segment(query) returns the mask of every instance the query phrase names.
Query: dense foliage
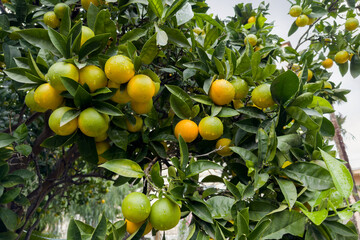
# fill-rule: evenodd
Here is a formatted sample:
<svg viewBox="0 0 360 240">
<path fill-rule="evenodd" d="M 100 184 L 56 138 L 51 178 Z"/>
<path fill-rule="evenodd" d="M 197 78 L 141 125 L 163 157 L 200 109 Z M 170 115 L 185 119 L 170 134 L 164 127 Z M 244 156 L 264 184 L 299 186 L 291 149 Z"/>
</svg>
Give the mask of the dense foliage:
<svg viewBox="0 0 360 240">
<path fill-rule="evenodd" d="M 144 193 L 151 199 L 166 198 L 181 208 L 181 217 L 186 218 L 192 213 L 189 239 L 359 239 L 354 223 L 348 221 L 359 208 L 359 203 L 349 204 L 353 188 L 353 180 L 343 161 L 335 158 L 336 153 L 329 141 L 334 135 L 334 127 L 325 115 L 334 112 L 332 104 L 337 101 L 346 101 L 345 95 L 349 92 L 329 81 L 331 64 L 322 62 L 329 58 L 337 62 L 331 69 L 345 74 L 349 71 L 354 78 L 360 75 L 360 35 L 356 23 L 346 28 L 339 19 L 357 18 L 356 0 L 289 1 L 294 5 L 301 5 L 290 14 L 302 16 L 294 21 L 288 35 L 306 28 L 296 47 L 292 47 L 284 38 L 270 33 L 274 25 L 266 20 L 269 6 L 262 2 L 256 9 L 250 4 L 239 4 L 234 7 L 235 15 L 223 21 L 208 14 L 206 0 L 113 0 L 105 2 L 67 0 L 61 13 L 43 15 L 53 11 L 59 0 L 12 0 L 0 2 L 0 32 L 3 68 L 0 92 L 1 103 L 0 124 L 0 239 L 18 239 L 23 234 L 28 239 L 39 223 L 48 208 L 60 213 L 73 205 L 86 205 L 93 194 L 100 202 L 108 187 L 102 182 L 111 181 L 114 186 L 141 184 Z M 62 136 L 53 133 L 54 127 L 48 124 L 52 111 L 61 107 L 36 108 L 37 112 L 31 111 L 24 103 L 25 97 L 33 89 L 54 84 L 51 67 L 60 62 L 70 63 L 80 70 L 89 65 L 96 65 L 110 78 L 105 66 L 110 57 L 116 55 L 128 56 L 137 76 L 148 76 L 158 93 L 150 95 L 149 110 L 135 110 L 135 100 L 120 103 L 114 100 L 115 94 L 126 91 L 130 84 L 106 85 L 94 90 L 90 86 L 72 78 L 56 75 L 64 89 L 56 98 L 61 97 L 60 105 L 69 107 L 59 120 L 60 127 L 74 122 L 77 129 Z M 96 228 L 73 219 L 69 224 L 68 239 L 123 239 L 126 233 L 124 220 L 109 222 L 104 213 Z M 104 150 L 100 152 L 96 137 L 80 128 L 81 114 L 90 109 L 101 123 L 104 117 L 106 124 L 99 131 L 106 130 Z M 178 134 L 174 127 L 183 119 L 189 119 L 199 125 L 200 136 L 196 133 L 195 140 L 185 138 L 186 132 Z M 244 96 L 234 95 L 230 82 L 245 80 L 247 87 Z M 226 92 L 217 99 L 213 83 L 218 79 L 225 79 Z M 140 239 L 145 229 L 144 223 L 129 239 Z M 198 124 L 207 116 L 216 117 L 214 125 Z M 42 104 L 53 104 L 53 95 L 44 94 Z M 225 145 L 218 142 L 219 138 L 231 139 Z M 140 96 L 146 96 L 147 87 Z M 137 94 L 128 91 L 132 98 Z"/>
</svg>

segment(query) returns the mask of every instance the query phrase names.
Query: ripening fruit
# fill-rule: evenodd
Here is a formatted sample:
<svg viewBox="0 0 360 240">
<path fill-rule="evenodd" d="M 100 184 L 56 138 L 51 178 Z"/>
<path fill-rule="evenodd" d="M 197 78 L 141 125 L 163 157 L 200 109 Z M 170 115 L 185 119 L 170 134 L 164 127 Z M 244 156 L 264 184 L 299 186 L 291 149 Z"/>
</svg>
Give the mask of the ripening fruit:
<svg viewBox="0 0 360 240">
<path fill-rule="evenodd" d="M 208 116 L 207 116 L 200 121 L 199 126 L 199 132 L 203 139 L 208 140 L 213 140 L 217 139 L 222 136 L 223 132 L 223 125 L 220 119 L 216 117 Z"/>
<path fill-rule="evenodd" d="M 90 8 L 90 3 L 91 3 L 96 6 L 98 6 L 104 3 L 103 2 L 102 0 L 81 0 L 81 4 L 84 9 L 87 10 L 88 10 L 89 6 Z"/>
<path fill-rule="evenodd" d="M 57 62 L 50 67 L 47 74 L 47 78 L 51 86 L 58 90 L 59 91 L 65 91 L 66 89 L 62 82 L 62 77 L 66 77 L 71 79 L 77 82 L 79 81 L 79 72 L 76 66 L 70 63 L 62 62 Z"/>
<path fill-rule="evenodd" d="M 197 34 L 198 35 L 205 35 L 205 31 L 202 29 L 198 27 L 197 27 L 193 29 L 193 32 Z"/>
<path fill-rule="evenodd" d="M 186 120 L 182 120 L 176 124 L 174 131 L 176 138 L 179 138 L 179 135 L 181 135 L 185 142 L 189 143 L 193 141 L 197 138 L 199 130 L 198 131 L 198 127 L 196 123 L 190 120 L 184 119 Z"/>
<path fill-rule="evenodd" d="M 286 168 L 286 167 L 291 165 L 293 163 L 289 161 L 285 161 L 281 167 L 282 168 Z"/>
<path fill-rule="evenodd" d="M 250 34 L 246 36 L 244 40 L 245 45 L 249 44 L 248 43 L 252 46 L 255 46 L 257 43 L 257 39 L 256 35 L 252 34 Z"/>
<path fill-rule="evenodd" d="M 329 58 L 328 58 L 323 61 L 322 62 L 322 66 L 327 69 L 332 67 L 333 65 L 333 60 Z"/>
<path fill-rule="evenodd" d="M 120 85 L 120 84 L 114 82 L 110 80 L 109 79 L 107 87 L 110 88 L 117 88 L 117 90 L 115 94 L 110 98 L 111 100 L 117 103 L 124 104 L 129 103 L 131 99 L 127 92 L 127 88 L 126 87 L 122 89 Z"/>
<path fill-rule="evenodd" d="M 253 102 L 257 107 L 262 108 L 267 108 L 273 106 L 275 103 L 271 95 L 270 86 L 270 84 L 265 84 L 267 83 L 257 86 L 252 92 L 251 97 Z"/>
<path fill-rule="evenodd" d="M 82 133 L 90 137 L 97 137 L 101 136 L 105 133 L 107 132 L 109 125 L 109 119 L 107 115 L 99 113 L 93 108 L 87 108 L 81 112 L 78 121 L 78 125 Z"/>
<path fill-rule="evenodd" d="M 234 99 L 233 101 L 233 105 L 234 109 L 238 109 L 244 107 L 244 102 L 243 104 L 242 100 Z"/>
<path fill-rule="evenodd" d="M 35 102 L 34 98 L 34 94 L 35 90 L 34 89 L 30 91 L 26 94 L 25 99 L 25 105 L 26 103 L 27 107 L 29 107 L 31 111 L 40 112 L 45 112 L 47 109 L 41 107 Z"/>
<path fill-rule="evenodd" d="M 248 23 L 255 23 L 256 20 L 255 16 L 252 16 L 248 19 Z"/>
<path fill-rule="evenodd" d="M 141 117 L 137 116 L 134 116 L 135 120 L 135 124 L 134 124 L 127 119 L 126 118 L 126 122 L 127 130 L 130 132 L 137 132 L 141 131 L 143 125 L 143 121 Z"/>
<path fill-rule="evenodd" d="M 330 82 L 325 81 L 323 87 L 325 89 L 332 89 L 332 86 Z"/>
<path fill-rule="evenodd" d="M 302 7 L 298 5 L 295 5 L 291 7 L 289 13 L 292 17 L 299 17 L 301 15 L 302 11 Z"/>
<path fill-rule="evenodd" d="M 50 129 L 56 134 L 61 136 L 65 136 L 70 135 L 75 132 L 78 127 L 78 118 L 73 119 L 67 123 L 62 126 L 60 126 L 61 120 L 63 116 L 67 111 L 72 110 L 72 108 L 68 107 L 61 107 L 53 111 L 53 112 L 50 116 L 48 122 Z"/>
<path fill-rule="evenodd" d="M 107 85 L 107 79 L 104 72 L 98 67 L 94 65 L 90 65 L 80 69 L 79 74 L 79 83 L 83 85 L 86 83 L 88 86 L 91 92 L 93 92 L 100 88 L 106 87 Z"/>
<path fill-rule="evenodd" d="M 57 3 L 54 8 L 54 11 L 57 17 L 57 18 L 62 19 L 64 17 L 65 11 L 70 7 L 64 3 Z"/>
<path fill-rule="evenodd" d="M 88 27 L 84 26 L 82 26 L 81 41 L 80 46 L 82 46 L 86 41 L 95 36 L 94 32 Z"/>
<path fill-rule="evenodd" d="M 314 23 L 316 19 L 314 18 L 309 18 L 308 24 L 306 25 L 312 25 Z"/>
<path fill-rule="evenodd" d="M 48 26 L 55 29 L 56 28 L 60 26 L 60 21 L 57 17 L 55 13 L 56 12 L 50 11 L 46 13 L 45 12 L 43 19 L 44 23 Z"/>
<path fill-rule="evenodd" d="M 345 29 L 348 31 L 352 31 L 356 29 L 359 25 L 359 23 L 358 19 L 354 18 L 348 18 L 345 23 Z"/>
<path fill-rule="evenodd" d="M 63 101 L 63 97 L 61 96 L 59 91 L 54 88 L 48 83 L 44 83 L 37 88 L 34 93 L 34 99 L 37 104 L 42 108 L 47 109 L 51 109 L 53 110 L 57 108 L 61 105 Z"/>
<path fill-rule="evenodd" d="M 308 70 L 307 81 L 310 81 L 311 80 L 313 76 L 313 72 L 309 69 Z M 302 71 L 300 71 L 297 75 L 300 79 L 301 74 L 302 76 Z"/>
<path fill-rule="evenodd" d="M 133 234 L 134 233 L 143 225 L 145 221 L 143 222 L 138 223 L 134 223 L 126 219 L 125 218 L 126 226 L 126 230 L 129 234 Z M 146 226 L 144 232 L 142 236 L 143 236 L 147 234 L 152 230 L 152 226 L 150 222 L 151 221 L 149 221 Z"/>
<path fill-rule="evenodd" d="M 145 102 L 138 102 L 132 101 L 130 102 L 130 106 L 133 111 L 138 114 L 146 114 L 150 112 L 153 107 L 153 101 L 151 98 L 149 101 Z"/>
<path fill-rule="evenodd" d="M 147 102 L 151 100 L 155 93 L 155 86 L 151 78 L 146 75 L 140 74 L 133 77 L 132 77 L 127 86 L 127 91 L 131 99 L 136 102 Z"/>
<path fill-rule="evenodd" d="M 336 54 L 334 58 L 335 62 L 339 64 L 343 64 L 347 62 L 349 58 L 349 53 L 347 51 L 343 50 L 341 51 L 340 51 L 337 53 Z"/>
<path fill-rule="evenodd" d="M 101 142 L 105 141 L 108 137 L 107 133 L 106 132 L 104 133 L 103 134 L 99 136 L 94 138 L 95 142 Z"/>
<path fill-rule="evenodd" d="M 106 162 L 107 161 L 104 157 L 100 156 L 102 154 L 107 151 L 110 147 L 110 144 L 108 142 L 104 141 L 102 142 L 97 142 L 96 145 L 96 149 L 98 156 L 98 164 L 101 164 Z"/>
<path fill-rule="evenodd" d="M 238 78 L 235 79 L 231 81 L 231 83 L 234 86 L 235 90 L 235 94 L 234 99 L 242 99 L 246 97 L 248 93 L 249 89 L 249 87 L 246 81 L 242 79 Z"/>
<path fill-rule="evenodd" d="M 181 215 L 181 211 L 179 206 L 168 199 L 167 198 L 163 198 L 158 200 L 152 205 L 151 210 L 150 217 L 150 221 L 153 227 L 158 230 L 168 230 L 174 228 L 178 223 L 180 219 Z"/>
<path fill-rule="evenodd" d="M 296 20 L 296 24 L 298 27 L 302 27 L 306 26 L 309 22 L 309 18 L 305 15 L 300 15 Z"/>
<path fill-rule="evenodd" d="M 110 57 L 107 61 L 105 65 L 105 73 L 108 79 L 116 83 L 120 84 L 128 82 L 135 74 L 135 71 L 133 63 L 131 61 L 128 57 L 121 55 L 115 55 L 117 56 Z"/>
<path fill-rule="evenodd" d="M 212 83 L 209 91 L 209 95 L 213 102 L 218 105 L 226 105 L 230 103 L 234 98 L 235 94 L 235 88 L 232 83 L 226 80 L 222 79 L 217 79 Z"/>
<path fill-rule="evenodd" d="M 229 156 L 233 154 L 232 150 L 229 148 L 231 145 L 231 139 L 226 138 L 222 138 L 218 140 L 216 144 L 216 149 L 221 149 L 216 152 L 221 156 Z"/>
<path fill-rule="evenodd" d="M 148 200 L 147 196 L 142 193 L 137 192 L 133 192 L 129 194 L 128 194 L 123 201 L 122 206 L 122 212 L 125 218 L 134 223 L 139 223 L 145 221 L 149 216 L 152 209 L 150 203 L 149 198 Z"/>
</svg>

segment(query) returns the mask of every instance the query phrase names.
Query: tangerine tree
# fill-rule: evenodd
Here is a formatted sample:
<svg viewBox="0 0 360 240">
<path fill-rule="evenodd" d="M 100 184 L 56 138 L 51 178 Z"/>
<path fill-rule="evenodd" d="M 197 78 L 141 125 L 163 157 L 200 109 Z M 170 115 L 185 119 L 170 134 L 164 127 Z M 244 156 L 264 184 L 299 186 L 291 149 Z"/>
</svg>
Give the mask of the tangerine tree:
<svg viewBox="0 0 360 240">
<path fill-rule="evenodd" d="M 0 161 L 0 239 L 30 239 L 48 208 L 63 212 L 71 205 L 87 204 L 88 188 L 94 189 L 93 179 L 112 181 L 113 186 L 141 184 L 143 193 L 132 193 L 123 200 L 121 220 L 110 223 L 103 214 L 96 228 L 76 220 L 71 220 L 68 227 L 68 239 L 124 239 L 139 239 L 146 233 L 171 229 L 184 217 L 190 221 L 189 239 L 359 239 L 356 227 L 350 220 L 360 204 L 349 200 L 355 190 L 353 179 L 343 160 L 336 158 L 336 152 L 330 142 L 336 131 L 326 114 L 335 112 L 331 104 L 345 100 L 348 92 L 330 80 L 332 69 L 344 75 L 349 71 L 354 78 L 360 76 L 359 38 L 356 0 L 325 0 L 321 1 L 293 0 L 289 13 L 295 19 L 287 35 L 306 28 L 294 48 L 280 36 L 272 34 L 273 23 L 267 22 L 268 4 L 262 3 L 256 8 L 249 4 L 240 3 L 234 7 L 235 15 L 224 21 L 207 13 L 208 6 L 205 0 L 116 0 L 103 1 L 13 0 L 0 2 L 0 26 L 2 53 L 1 108 Z M 338 19 L 348 19 L 341 24 Z"/>
</svg>

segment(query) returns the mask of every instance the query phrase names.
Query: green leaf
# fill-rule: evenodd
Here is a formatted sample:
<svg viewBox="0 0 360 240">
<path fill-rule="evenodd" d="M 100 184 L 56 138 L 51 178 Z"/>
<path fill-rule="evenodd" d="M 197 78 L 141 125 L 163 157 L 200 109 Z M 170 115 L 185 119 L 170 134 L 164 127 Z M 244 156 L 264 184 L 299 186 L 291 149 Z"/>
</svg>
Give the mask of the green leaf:
<svg viewBox="0 0 360 240">
<path fill-rule="evenodd" d="M 17 142 L 20 142 L 25 141 L 25 140 L 28 136 L 28 131 L 27 127 L 25 123 L 22 124 L 16 128 L 15 133 L 14 131 L 13 136 L 17 138 Z"/>
<path fill-rule="evenodd" d="M 96 18 L 98 13 L 99 13 L 100 9 L 93 4 L 90 4 L 90 5 L 87 11 L 87 21 L 88 27 L 94 31 Z"/>
<path fill-rule="evenodd" d="M 271 221 L 271 219 L 267 219 L 267 220 L 262 221 L 258 223 L 253 231 L 249 234 L 247 239 L 250 240 L 255 240 L 262 239 L 262 236 L 266 230 L 267 230 L 270 225 Z"/>
<path fill-rule="evenodd" d="M 25 180 L 21 177 L 16 175 L 8 175 L 6 176 L 2 179 L 2 183 L 1 183 L 3 187 L 8 188 L 10 188 L 20 184 L 25 184 Z"/>
<path fill-rule="evenodd" d="M 356 230 L 354 230 L 343 224 L 339 222 L 333 221 L 326 221 L 321 225 L 324 226 L 327 231 L 331 235 L 332 239 L 339 239 L 354 240 L 358 240 L 358 235 L 356 232 Z"/>
<path fill-rule="evenodd" d="M 123 44 L 129 41 L 129 42 L 136 41 L 142 37 L 146 35 L 147 30 L 140 28 L 136 28 L 129 31 L 122 36 L 119 41 L 121 45 L 122 44 Z"/>
<path fill-rule="evenodd" d="M 325 209 L 319 210 L 321 211 L 308 212 L 307 209 L 301 208 L 301 211 L 315 224 L 319 226 L 327 217 L 328 215 L 328 211 Z"/>
<path fill-rule="evenodd" d="M 323 159 L 325 162 L 328 169 L 330 173 L 335 186 L 338 191 L 344 198 L 348 198 L 352 193 L 354 183 L 351 175 L 347 167 L 338 160 L 331 156 L 331 155 L 320 149 L 321 154 Z"/>
<path fill-rule="evenodd" d="M 244 107 L 236 110 L 239 112 L 245 114 L 253 118 L 258 118 L 264 120 L 267 118 L 267 115 L 261 110 L 255 107 Z"/>
<path fill-rule="evenodd" d="M 131 160 L 125 159 L 118 159 L 114 160 L 108 161 L 103 164 L 99 166 L 107 169 L 117 174 L 125 177 L 136 178 L 140 178 L 144 176 L 144 173 L 140 166 L 135 162 Z"/>
<path fill-rule="evenodd" d="M 198 17 L 205 21 L 209 22 L 212 25 L 218 28 L 222 31 L 224 31 L 224 29 L 222 25 L 210 16 L 208 14 L 202 13 L 195 13 L 195 17 Z"/>
<path fill-rule="evenodd" d="M 7 146 L 12 143 L 16 140 L 18 139 L 8 134 L 4 133 L 0 133 L 0 148 L 6 147 Z"/>
<path fill-rule="evenodd" d="M 228 220 L 228 221 L 232 219 L 231 212 L 231 208 L 232 206 L 235 202 L 235 200 L 231 198 L 223 196 L 215 196 L 206 201 L 206 202 L 210 207 L 210 211 L 214 219 L 223 219 Z"/>
<path fill-rule="evenodd" d="M 191 108 L 192 108 L 193 104 L 191 99 L 190 97 L 184 90 L 177 86 L 173 85 L 165 85 L 165 86 L 169 91 L 170 92 L 178 98 L 182 100 Z"/>
<path fill-rule="evenodd" d="M 9 209 L 1 207 L 0 208 L 0 218 L 5 226 L 5 227 L 11 231 L 15 231 L 17 226 L 17 216 L 14 212 Z"/>
<path fill-rule="evenodd" d="M 324 190 L 332 188 L 334 185 L 333 181 L 332 181 L 330 173 L 324 168 L 316 164 L 304 162 L 298 162 L 294 163 L 282 170 L 288 177 L 303 183 L 307 188 L 315 190 Z"/>
<path fill-rule="evenodd" d="M 271 93 L 272 97 L 278 104 L 283 105 L 287 103 L 297 92 L 299 88 L 299 79 L 293 71 L 289 70 L 288 71 L 282 74 L 275 78 L 271 85 Z"/>
<path fill-rule="evenodd" d="M 67 240 L 77 240 L 81 239 L 81 234 L 79 229 L 73 218 L 70 221 L 67 232 Z"/>
<path fill-rule="evenodd" d="M 312 11 L 310 15 L 309 16 L 309 17 L 314 18 L 319 18 L 323 16 L 328 14 L 329 13 L 327 9 L 319 6 L 312 6 L 311 9 Z"/>
<path fill-rule="evenodd" d="M 164 185 L 164 179 L 161 177 L 160 172 L 160 167 L 159 162 L 156 162 L 152 167 L 150 172 L 151 178 L 154 183 L 157 187 L 162 188 Z"/>
<path fill-rule="evenodd" d="M 314 94 L 310 92 L 307 92 L 302 94 L 296 98 L 295 99 L 292 103 L 291 105 L 294 106 L 302 107 L 306 107 L 310 104 L 312 103 Z"/>
<path fill-rule="evenodd" d="M 0 198 L 0 204 L 6 204 L 13 201 L 16 197 L 20 194 L 21 188 L 17 187 L 19 188 L 14 188 L 9 190 L 4 193 L 3 194 Z"/>
<path fill-rule="evenodd" d="M 354 79 L 358 77 L 359 75 L 360 77 L 360 58 L 358 54 L 354 54 L 351 60 L 350 67 L 350 72 L 352 76 Z"/>
<path fill-rule="evenodd" d="M 155 14 L 158 18 L 162 18 L 163 10 L 164 12 L 164 7 L 162 1 L 163 0 L 148 0 L 150 10 L 155 13 Z"/>
<path fill-rule="evenodd" d="M 254 190 L 256 191 L 266 184 L 269 178 L 269 174 L 265 173 L 257 174 L 256 172 L 255 177 L 254 186 Z"/>
<path fill-rule="evenodd" d="M 295 186 L 293 182 L 288 180 L 280 179 L 276 178 L 276 180 L 278 183 L 280 187 L 282 193 L 285 199 L 289 206 L 289 209 L 291 209 L 294 205 L 296 201 L 297 197 L 297 191 Z"/>
<path fill-rule="evenodd" d="M 79 85 L 75 93 L 74 98 L 74 102 L 77 107 L 85 108 L 85 107 L 89 106 L 92 100 L 91 95 L 80 85 Z"/>
<path fill-rule="evenodd" d="M 170 97 L 170 105 L 174 112 L 179 118 L 184 119 L 189 119 L 192 115 L 192 111 L 191 109 L 186 102 L 172 94 Z"/>
<path fill-rule="evenodd" d="M 81 47 L 79 53 L 79 60 L 81 60 L 88 56 L 96 55 L 102 51 L 106 46 L 108 42 L 110 35 L 109 33 L 103 33 L 105 34 L 100 34 L 93 37 L 86 41 Z"/>
<path fill-rule="evenodd" d="M 4 70 L 8 77 L 17 82 L 29 84 L 34 84 L 35 82 L 28 78 L 26 74 L 30 71 L 29 70 L 21 68 L 16 68 L 18 67 Z"/>
<path fill-rule="evenodd" d="M 183 32 L 178 29 L 175 28 L 163 27 L 162 28 L 167 34 L 169 41 L 175 44 L 179 47 L 187 48 L 191 47 L 186 37 Z"/>
<path fill-rule="evenodd" d="M 268 217 L 262 221 L 272 220 L 269 226 L 266 230 L 261 239 L 282 239 L 283 235 L 288 234 L 301 237 L 304 233 L 306 220 L 305 216 L 295 211 L 283 211 L 272 214 Z"/>
<path fill-rule="evenodd" d="M 294 21 L 290 28 L 288 33 L 288 37 L 295 33 L 298 29 L 298 26 L 297 26 L 295 21 Z"/>
<path fill-rule="evenodd" d="M 204 221 L 209 223 L 213 223 L 213 221 L 211 213 L 209 209 L 204 203 L 197 201 L 191 201 L 193 202 L 188 202 L 187 206 L 190 210 L 191 212 Z"/>
<path fill-rule="evenodd" d="M 258 158 L 255 154 L 248 150 L 244 148 L 238 147 L 230 147 L 230 149 L 241 157 L 244 161 L 247 160 L 252 161 L 250 162 L 256 163 L 258 162 Z"/>
<path fill-rule="evenodd" d="M 94 231 L 91 237 L 91 240 L 102 240 L 106 238 L 107 228 L 107 221 L 104 215 L 105 214 L 103 214 L 100 221 Z"/>
<path fill-rule="evenodd" d="M 64 13 L 63 18 L 61 20 L 60 27 L 59 29 L 61 34 L 65 36 L 68 36 L 69 33 L 71 28 L 71 11 L 70 7 L 66 7 Z"/>
<path fill-rule="evenodd" d="M 48 31 L 49 37 L 52 43 L 61 54 L 63 57 L 68 58 L 70 57 L 70 53 L 67 48 L 67 46 L 66 39 L 59 33 L 51 28 L 50 27 Z"/>
<path fill-rule="evenodd" d="M 314 108 L 318 106 L 319 106 L 323 113 L 330 113 L 334 112 L 334 110 L 331 104 L 325 99 L 321 97 L 317 96 L 313 96 L 313 100 L 309 106 L 308 104 L 308 108 Z"/>
<path fill-rule="evenodd" d="M 116 32 L 117 28 L 114 22 L 111 18 L 111 15 L 108 9 L 103 9 L 97 14 L 95 23 L 94 28 L 94 32 L 96 36 L 100 34 L 104 34 L 109 33 L 112 38 L 116 41 L 117 37 L 117 33 Z"/>
<path fill-rule="evenodd" d="M 189 164 L 189 166 L 186 170 L 187 178 L 194 176 L 204 171 L 212 169 L 219 170 L 223 169 L 224 168 L 215 163 L 211 161 L 205 160 L 199 160 L 195 162 Z"/>
<path fill-rule="evenodd" d="M 170 7 L 171 8 L 168 8 L 165 14 L 164 21 L 165 21 L 170 17 L 172 16 L 183 7 L 188 0 L 178 0 L 174 1 Z"/>
<path fill-rule="evenodd" d="M 63 76 L 61 80 L 63 84 L 66 89 L 70 94 L 70 95 L 75 96 L 76 92 L 78 88 L 79 87 L 83 88 L 82 87 L 79 83 L 70 78 L 64 77 Z"/>
<path fill-rule="evenodd" d="M 47 30 L 39 28 L 36 28 L 32 29 L 27 29 L 19 31 L 16 32 L 19 33 L 21 37 L 31 44 L 39 48 L 46 50 L 48 50 L 54 54 L 58 56 L 60 56 L 59 52 L 52 43 L 49 37 L 48 32 Z"/>
<path fill-rule="evenodd" d="M 324 117 L 323 116 L 322 124 L 320 129 L 320 133 L 325 137 L 334 137 L 335 133 L 335 129 L 331 121 Z"/>
<path fill-rule="evenodd" d="M 76 109 L 70 109 L 64 113 L 60 121 L 60 127 L 64 126 L 66 124 L 76 118 L 80 115 L 81 111 Z"/>
<path fill-rule="evenodd" d="M 210 48 L 215 42 L 219 36 L 220 34 L 218 29 L 217 28 L 213 28 L 211 29 L 207 32 L 207 33 L 205 37 L 204 44 L 204 50 L 206 50 Z"/>
<path fill-rule="evenodd" d="M 191 100 L 192 99 L 197 102 L 210 106 L 213 104 L 213 103 L 210 97 L 206 95 L 194 95 L 196 96 L 191 96 Z"/>
<path fill-rule="evenodd" d="M 310 130 L 316 130 L 320 128 L 320 127 L 304 110 L 298 107 L 295 106 L 291 106 L 286 108 L 286 112 L 293 118 L 304 126 Z"/>
<path fill-rule="evenodd" d="M 157 55 L 159 50 L 156 44 L 156 34 L 154 34 L 144 45 L 141 51 L 140 56 L 141 61 L 145 64 L 151 64 L 151 63 Z"/>
<path fill-rule="evenodd" d="M 125 130 L 119 131 L 121 130 L 114 129 L 110 129 L 110 131 L 108 131 L 108 135 L 111 141 L 118 147 L 124 150 L 125 151 L 127 150 L 128 138 L 129 133 Z"/>
<path fill-rule="evenodd" d="M 342 76 L 343 78 L 348 71 L 349 67 L 349 66 L 348 62 L 347 62 L 343 64 L 338 64 L 339 69 Z"/>
<path fill-rule="evenodd" d="M 185 141 L 181 135 L 180 133 L 178 140 L 179 141 L 180 155 L 180 164 L 181 170 L 185 170 L 187 165 L 189 161 L 189 156 L 188 147 Z"/>
<path fill-rule="evenodd" d="M 38 67 L 37 64 L 34 59 L 32 55 L 29 50 L 28 54 L 29 58 L 30 62 L 29 60 L 29 65 L 33 72 L 36 73 L 37 76 L 43 81 L 45 81 L 45 77 Z"/>
<path fill-rule="evenodd" d="M 268 214 L 278 208 L 278 205 L 276 205 L 273 203 L 263 200 L 253 200 L 249 205 L 249 219 L 253 221 L 258 221 L 260 220 Z"/>
<path fill-rule="evenodd" d="M 104 102 L 100 101 L 93 101 L 93 106 L 97 111 L 101 113 L 110 115 L 111 116 L 122 116 L 124 115 L 119 108 L 116 107 L 109 103 Z"/>
<path fill-rule="evenodd" d="M 184 24 L 191 20 L 194 16 L 194 12 L 193 12 L 191 4 L 188 1 L 178 12 L 177 10 L 176 17 L 177 25 L 179 26 Z"/>
<path fill-rule="evenodd" d="M 98 155 L 96 150 L 96 146 L 94 138 L 90 137 L 87 136 L 81 133 L 78 133 L 78 139 L 77 141 L 78 149 L 83 160 L 84 160 L 92 164 L 97 164 L 98 162 Z"/>
<path fill-rule="evenodd" d="M 237 187 L 232 183 L 228 181 L 225 179 L 223 179 L 224 182 L 227 188 L 233 195 L 236 199 L 241 199 L 241 194 Z"/>
<path fill-rule="evenodd" d="M 77 134 L 75 132 L 74 134 L 66 136 L 63 136 L 57 135 L 47 138 L 42 144 L 41 142 L 41 147 L 48 148 L 56 148 L 64 146 L 67 146 L 75 142 Z"/>
<path fill-rule="evenodd" d="M 32 147 L 29 145 L 23 144 L 19 144 L 21 145 L 17 145 L 15 148 L 16 151 L 22 155 L 26 156 L 26 157 L 30 155 L 32 151 Z"/>
</svg>

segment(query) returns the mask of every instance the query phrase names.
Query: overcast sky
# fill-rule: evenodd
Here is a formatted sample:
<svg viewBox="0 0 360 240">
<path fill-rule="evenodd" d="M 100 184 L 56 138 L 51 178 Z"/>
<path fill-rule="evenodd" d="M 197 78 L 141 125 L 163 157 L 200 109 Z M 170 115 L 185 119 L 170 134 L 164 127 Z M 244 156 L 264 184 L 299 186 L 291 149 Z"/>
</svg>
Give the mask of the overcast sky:
<svg viewBox="0 0 360 240">
<path fill-rule="evenodd" d="M 336 113 L 340 113 L 348 118 L 343 126 L 349 134 L 345 136 L 344 140 L 347 148 L 347 152 L 350 160 L 350 163 L 353 169 L 360 169 L 360 112 L 360 77 L 354 80 L 349 73 L 343 77 L 339 73 L 338 68 L 335 63 L 331 69 L 334 73 L 330 80 L 331 81 L 337 84 L 342 80 L 342 88 L 351 90 L 350 94 L 347 94 L 348 102 L 340 105 L 334 105 Z M 274 21 L 275 26 L 273 32 L 274 33 L 291 42 L 292 46 L 296 46 L 298 39 L 306 30 L 306 28 L 300 29 L 293 35 L 291 37 L 287 37 L 287 33 L 294 20 L 288 13 L 291 4 L 286 0 L 271 1 L 267 0 L 265 2 L 270 4 L 270 13 L 267 17 L 270 22 Z M 258 6 L 261 1 L 259 0 L 206 0 L 210 7 L 209 13 L 213 13 L 223 19 L 224 19 L 228 16 L 234 16 L 234 11 L 233 7 L 241 2 L 246 3 L 252 3 L 254 8 Z"/>
</svg>

